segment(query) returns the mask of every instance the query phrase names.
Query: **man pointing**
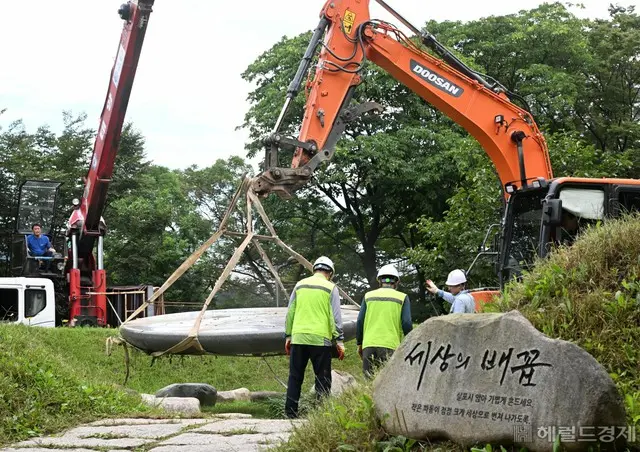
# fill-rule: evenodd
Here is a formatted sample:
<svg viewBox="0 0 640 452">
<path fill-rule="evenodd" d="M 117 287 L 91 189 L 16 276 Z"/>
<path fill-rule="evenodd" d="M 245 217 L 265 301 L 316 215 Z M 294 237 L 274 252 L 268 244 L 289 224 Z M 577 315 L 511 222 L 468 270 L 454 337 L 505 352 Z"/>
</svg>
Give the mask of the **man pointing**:
<svg viewBox="0 0 640 452">
<path fill-rule="evenodd" d="M 449 292 L 441 290 L 430 280 L 426 281 L 428 291 L 432 294 L 439 296 L 451 304 L 450 313 L 475 313 L 475 302 L 472 295 L 465 289 L 466 279 L 466 274 L 461 270 L 457 269 L 450 272 L 446 282 Z"/>
</svg>

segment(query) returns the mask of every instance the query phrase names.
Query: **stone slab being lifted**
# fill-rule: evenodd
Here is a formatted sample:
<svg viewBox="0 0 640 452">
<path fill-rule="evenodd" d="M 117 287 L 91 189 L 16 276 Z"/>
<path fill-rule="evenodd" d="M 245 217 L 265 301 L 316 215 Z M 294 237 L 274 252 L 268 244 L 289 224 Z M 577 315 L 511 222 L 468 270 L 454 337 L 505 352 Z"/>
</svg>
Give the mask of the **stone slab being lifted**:
<svg viewBox="0 0 640 452">
<path fill-rule="evenodd" d="M 287 307 L 280 308 L 248 308 L 209 310 L 205 312 L 197 337 L 199 342 L 207 353 L 222 355 L 251 355 L 284 354 L 284 330 Z M 200 311 L 161 315 L 138 319 L 124 324 L 120 327 L 120 333 L 125 340 L 136 347 L 149 353 L 166 351 L 187 337 Z M 341 309 L 345 342 L 355 338 L 357 317 L 360 310 L 355 306 L 343 305 Z M 181 354 L 202 354 L 192 346 Z"/>
<path fill-rule="evenodd" d="M 550 339 L 538 331 L 517 310 L 504 314 L 455 314 L 431 318 L 413 330 L 406 338 L 374 380 L 374 400 L 377 413 L 389 433 L 417 439 L 448 439 L 465 446 L 482 445 L 487 443 L 525 447 L 532 452 L 553 450 L 553 443 L 558 434 L 565 450 L 585 450 L 599 441 L 603 450 L 624 450 L 625 438 L 633 441 L 634 430 L 626 426 L 624 405 L 613 382 L 603 367 L 583 349 L 569 342 Z"/>
</svg>

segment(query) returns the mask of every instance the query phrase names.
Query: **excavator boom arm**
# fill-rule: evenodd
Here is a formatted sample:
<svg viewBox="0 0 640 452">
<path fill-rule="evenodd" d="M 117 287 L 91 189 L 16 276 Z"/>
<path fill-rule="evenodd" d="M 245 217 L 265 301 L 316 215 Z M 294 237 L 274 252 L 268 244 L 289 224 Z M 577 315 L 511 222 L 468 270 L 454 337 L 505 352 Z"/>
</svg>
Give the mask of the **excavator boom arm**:
<svg viewBox="0 0 640 452">
<path fill-rule="evenodd" d="M 511 102 L 501 88 L 494 89 L 482 76 L 476 74 L 449 53 L 448 64 L 424 51 L 395 27 L 387 23 L 369 19 L 369 0 L 329 0 L 322 9 L 319 29 L 325 27 L 325 41 L 319 41 L 317 29 L 304 57 L 313 49 L 321 47 L 315 74 L 311 82 L 298 139 L 283 137 L 279 132 L 279 126 L 289 103 L 288 99 L 272 134 L 267 140 L 268 145 L 265 170 L 254 182 L 254 190 L 264 196 L 273 191 L 286 198 L 307 182 L 320 162 L 331 158 L 337 141 L 347 123 L 362 113 L 382 107 L 370 102 L 355 107 L 350 105 L 356 86 L 361 82 L 360 71 L 365 60 L 373 62 L 469 132 L 478 141 L 494 164 L 503 185 L 509 183 L 519 187 L 539 178 L 549 179 L 553 176 L 546 143 L 530 113 Z M 293 145 L 295 149 L 291 168 L 274 168 L 274 150 L 284 145 Z M 447 52 L 431 35 L 422 35 L 424 42 L 440 53 Z M 297 94 L 294 84 L 300 84 L 300 73 L 310 65 L 303 60 L 287 97 Z"/>
</svg>

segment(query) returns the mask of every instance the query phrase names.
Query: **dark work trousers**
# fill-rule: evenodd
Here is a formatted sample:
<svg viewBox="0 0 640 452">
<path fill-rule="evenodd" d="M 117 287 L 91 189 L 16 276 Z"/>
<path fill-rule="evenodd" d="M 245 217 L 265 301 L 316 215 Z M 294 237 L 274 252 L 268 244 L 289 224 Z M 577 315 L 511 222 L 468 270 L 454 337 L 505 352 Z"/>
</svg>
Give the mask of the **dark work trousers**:
<svg viewBox="0 0 640 452">
<path fill-rule="evenodd" d="M 331 376 L 331 347 L 327 346 L 316 346 L 291 344 L 290 365 L 287 393 L 285 405 L 285 413 L 287 417 L 292 418 L 298 417 L 298 407 L 301 390 L 304 379 L 305 370 L 309 360 L 311 360 L 315 376 L 315 386 L 316 396 L 319 398 L 330 393 L 331 385 L 332 381 Z"/>
<path fill-rule="evenodd" d="M 393 349 L 381 347 L 368 347 L 363 349 L 363 373 L 366 378 L 371 379 L 377 367 L 383 366 L 381 365 L 390 358 L 394 351 Z"/>
</svg>

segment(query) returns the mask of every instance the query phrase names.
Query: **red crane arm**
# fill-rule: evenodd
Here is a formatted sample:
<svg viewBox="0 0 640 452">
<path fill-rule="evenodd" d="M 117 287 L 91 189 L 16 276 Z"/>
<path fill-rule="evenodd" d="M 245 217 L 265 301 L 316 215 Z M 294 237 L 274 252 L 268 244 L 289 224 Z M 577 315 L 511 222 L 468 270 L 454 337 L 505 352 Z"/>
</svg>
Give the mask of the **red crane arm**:
<svg viewBox="0 0 640 452">
<path fill-rule="evenodd" d="M 369 103 L 351 109 L 349 105 L 354 89 L 361 82 L 358 70 L 366 59 L 374 63 L 464 128 L 478 141 L 492 161 L 503 184 L 512 183 L 519 187 L 536 178 L 552 179 L 553 175 L 546 142 L 530 114 L 510 101 L 505 93 L 494 87 L 461 63 L 454 67 L 422 50 L 395 27 L 385 22 L 369 20 L 369 1 L 357 0 L 329 0 L 323 8 L 319 28 L 326 28 L 324 43 L 311 41 L 309 48 L 322 47 L 314 76 L 311 83 L 298 139 L 287 139 L 278 134 L 280 119 L 269 141 L 272 147 L 288 144 L 296 147 L 291 168 L 269 168 L 269 163 L 274 161 L 273 155 L 267 155 L 267 170 L 254 181 L 254 189 L 263 195 L 272 191 L 288 196 L 307 181 L 320 161 L 329 159 L 346 122 L 376 106 Z"/>
<path fill-rule="evenodd" d="M 119 43 L 114 64 L 110 76 L 108 90 L 101 116 L 90 165 L 85 181 L 84 191 L 80 202 L 75 206 L 68 224 L 67 236 L 71 238 L 70 258 L 66 266 L 69 295 L 70 319 L 71 324 L 93 324 L 101 326 L 107 326 L 106 273 L 104 265 L 103 237 L 106 231 L 102 215 L 106 205 L 108 187 L 111 180 L 126 111 L 146 31 L 154 0 L 130 0 L 117 11 L 125 22 Z M 96 260 L 93 253 L 96 239 L 98 243 Z"/>
<path fill-rule="evenodd" d="M 91 245 L 79 247 L 89 252 L 93 247 L 93 240 L 96 236 L 104 234 L 104 227 L 101 223 L 101 217 L 105 207 L 109 184 L 111 180 L 124 120 L 149 18 L 155 0 L 136 0 L 122 6 L 119 12 L 125 22 L 118 47 L 114 64 L 110 76 L 108 90 L 101 115 L 90 166 L 85 181 L 85 188 L 78 208 L 74 211 L 70 221 L 70 228 L 79 230 L 82 240 L 87 240 Z"/>
</svg>

